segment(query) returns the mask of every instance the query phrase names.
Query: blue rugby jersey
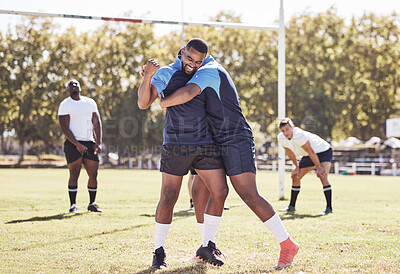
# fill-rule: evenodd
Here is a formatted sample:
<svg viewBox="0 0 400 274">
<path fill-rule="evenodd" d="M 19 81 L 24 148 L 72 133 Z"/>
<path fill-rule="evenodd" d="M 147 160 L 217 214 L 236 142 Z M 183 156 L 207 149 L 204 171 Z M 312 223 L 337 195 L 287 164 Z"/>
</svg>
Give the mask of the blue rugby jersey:
<svg viewBox="0 0 400 274">
<path fill-rule="evenodd" d="M 205 94 L 201 93 L 187 103 L 170 107 L 167 108 L 164 130 L 164 138 L 163 145 L 199 145 L 214 144 L 207 121 L 205 110 Z M 189 75 L 182 71 L 182 63 L 179 55 L 172 64 L 161 68 L 154 74 L 151 83 L 157 90 L 157 91 L 163 98 L 168 96 L 181 87 L 185 86 L 193 75 Z"/>
<path fill-rule="evenodd" d="M 199 86 L 202 91 L 200 94 L 205 94 L 206 98 L 206 112 L 213 138 L 217 144 L 223 144 L 238 136 L 253 138 L 253 134 L 250 127 L 246 121 L 239 104 L 239 100 L 236 88 L 228 72 L 217 62 L 209 55 L 188 83 L 193 83 Z"/>
</svg>

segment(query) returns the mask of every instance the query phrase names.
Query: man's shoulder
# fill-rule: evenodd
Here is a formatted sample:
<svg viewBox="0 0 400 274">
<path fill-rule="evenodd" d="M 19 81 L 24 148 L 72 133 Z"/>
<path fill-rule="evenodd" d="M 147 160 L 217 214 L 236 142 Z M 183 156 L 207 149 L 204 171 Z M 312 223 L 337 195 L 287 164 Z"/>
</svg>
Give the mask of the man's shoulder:
<svg viewBox="0 0 400 274">
<path fill-rule="evenodd" d="M 298 127 L 295 127 L 293 130 L 293 137 L 297 137 L 304 136 L 306 135 L 306 131 L 305 131 L 302 129 Z"/>
<path fill-rule="evenodd" d="M 71 97 L 68 97 L 64 99 L 63 100 L 60 104 L 60 106 L 63 105 L 65 105 L 69 103 L 71 99 Z"/>
<path fill-rule="evenodd" d="M 287 138 L 283 135 L 283 132 L 280 132 L 277 137 L 278 140 L 283 140 Z"/>
<path fill-rule="evenodd" d="M 162 78 L 160 79 L 167 78 L 171 78 L 174 73 L 181 70 L 182 69 L 180 69 L 172 64 L 169 65 L 165 66 L 164 66 L 157 70 L 153 77 L 153 79 L 156 78 Z"/>
</svg>

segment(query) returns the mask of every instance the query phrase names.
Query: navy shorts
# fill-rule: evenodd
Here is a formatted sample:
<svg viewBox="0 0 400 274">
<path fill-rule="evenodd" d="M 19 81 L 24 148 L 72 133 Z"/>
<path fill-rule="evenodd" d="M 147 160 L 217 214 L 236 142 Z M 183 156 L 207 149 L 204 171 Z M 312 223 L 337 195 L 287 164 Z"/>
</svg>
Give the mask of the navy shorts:
<svg viewBox="0 0 400 274">
<path fill-rule="evenodd" d="M 256 173 L 255 156 L 255 144 L 253 138 L 245 137 L 241 137 L 237 136 L 239 137 L 235 137 L 221 145 L 220 144 L 221 151 L 221 155 L 227 176 L 232 176 L 248 172 Z"/>
<path fill-rule="evenodd" d="M 163 145 L 163 148 L 161 158 L 161 164 L 160 171 L 173 175 L 180 176 L 186 175 L 191 168 L 196 169 L 202 170 L 223 169 L 224 167 L 222 162 L 220 148 L 215 145 L 184 146 L 182 145 Z"/>
<path fill-rule="evenodd" d="M 318 156 L 320 163 L 325 162 L 332 162 L 332 158 L 333 154 L 332 148 L 327 149 L 329 150 L 315 154 Z M 309 156 L 303 156 L 300 161 L 299 164 L 299 168 L 303 168 L 315 166 L 315 165 Z"/>
<path fill-rule="evenodd" d="M 94 151 L 94 149 L 95 143 L 91 141 L 79 141 L 79 144 L 80 143 L 88 148 L 86 153 L 82 154 L 77 150 L 76 146 L 67 139 L 64 144 L 64 151 L 66 158 L 68 164 L 73 162 L 77 160 L 82 157 L 85 159 L 93 160 L 94 161 L 99 162 L 99 158 L 97 154 L 95 156 Z"/>
</svg>

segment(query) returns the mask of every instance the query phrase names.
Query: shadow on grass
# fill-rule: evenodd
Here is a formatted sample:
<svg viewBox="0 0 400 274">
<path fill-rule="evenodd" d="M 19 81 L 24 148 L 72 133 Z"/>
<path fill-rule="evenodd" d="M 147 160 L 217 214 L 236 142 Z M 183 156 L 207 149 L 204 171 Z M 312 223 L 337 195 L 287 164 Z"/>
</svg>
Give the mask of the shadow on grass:
<svg viewBox="0 0 400 274">
<path fill-rule="evenodd" d="M 192 264 L 188 266 L 177 268 L 176 268 L 169 270 L 167 269 L 162 271 L 162 273 L 207 273 L 207 265 L 203 263 L 199 263 L 195 264 Z M 137 274 L 141 274 L 154 273 L 159 270 L 153 268 L 149 267 L 149 268 L 138 272 L 134 272 Z"/>
<path fill-rule="evenodd" d="M 298 219 L 313 218 L 317 218 L 322 217 L 325 215 L 319 214 L 314 214 L 316 215 L 308 214 L 302 214 L 290 213 L 286 213 L 282 215 L 280 215 L 281 220 L 291 220 Z"/>
<path fill-rule="evenodd" d="M 189 209 L 187 210 L 183 210 L 176 212 L 174 212 L 173 217 L 182 217 L 180 218 L 186 217 L 190 217 L 195 215 L 195 214 L 194 210 L 189 210 Z M 139 216 L 144 217 L 148 217 L 155 218 L 155 214 L 142 214 Z"/>
<path fill-rule="evenodd" d="M 83 215 L 79 213 L 77 214 L 60 213 L 60 214 L 49 216 L 44 216 L 40 217 L 38 216 L 27 219 L 14 220 L 4 223 L 7 224 L 11 224 L 28 222 L 47 221 L 53 220 L 57 220 L 68 219 L 76 216 Z"/>
</svg>

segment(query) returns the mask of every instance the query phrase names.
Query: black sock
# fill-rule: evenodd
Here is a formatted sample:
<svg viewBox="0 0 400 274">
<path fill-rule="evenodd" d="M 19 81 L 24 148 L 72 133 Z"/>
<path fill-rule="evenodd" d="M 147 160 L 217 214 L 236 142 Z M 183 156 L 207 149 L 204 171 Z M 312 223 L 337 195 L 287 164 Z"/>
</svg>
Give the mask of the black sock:
<svg viewBox="0 0 400 274">
<path fill-rule="evenodd" d="M 94 203 L 95 201 L 97 190 L 97 188 L 92 188 L 88 187 L 90 202 L 90 204 Z"/>
<path fill-rule="evenodd" d="M 190 206 L 193 207 L 193 201 L 194 200 L 190 199 Z"/>
<path fill-rule="evenodd" d="M 331 185 L 327 185 L 329 186 L 324 186 L 323 189 L 327 204 L 327 208 L 328 207 L 332 209 L 331 198 L 332 200 L 332 192 Z"/>
<path fill-rule="evenodd" d="M 291 198 L 289 206 L 295 207 L 296 202 L 298 194 L 299 194 L 300 190 L 300 186 L 292 186 L 291 194 Z"/>
<path fill-rule="evenodd" d="M 68 186 L 69 197 L 70 201 L 70 205 L 75 204 L 76 204 L 76 200 L 77 190 L 78 190 L 77 186 Z"/>
</svg>

